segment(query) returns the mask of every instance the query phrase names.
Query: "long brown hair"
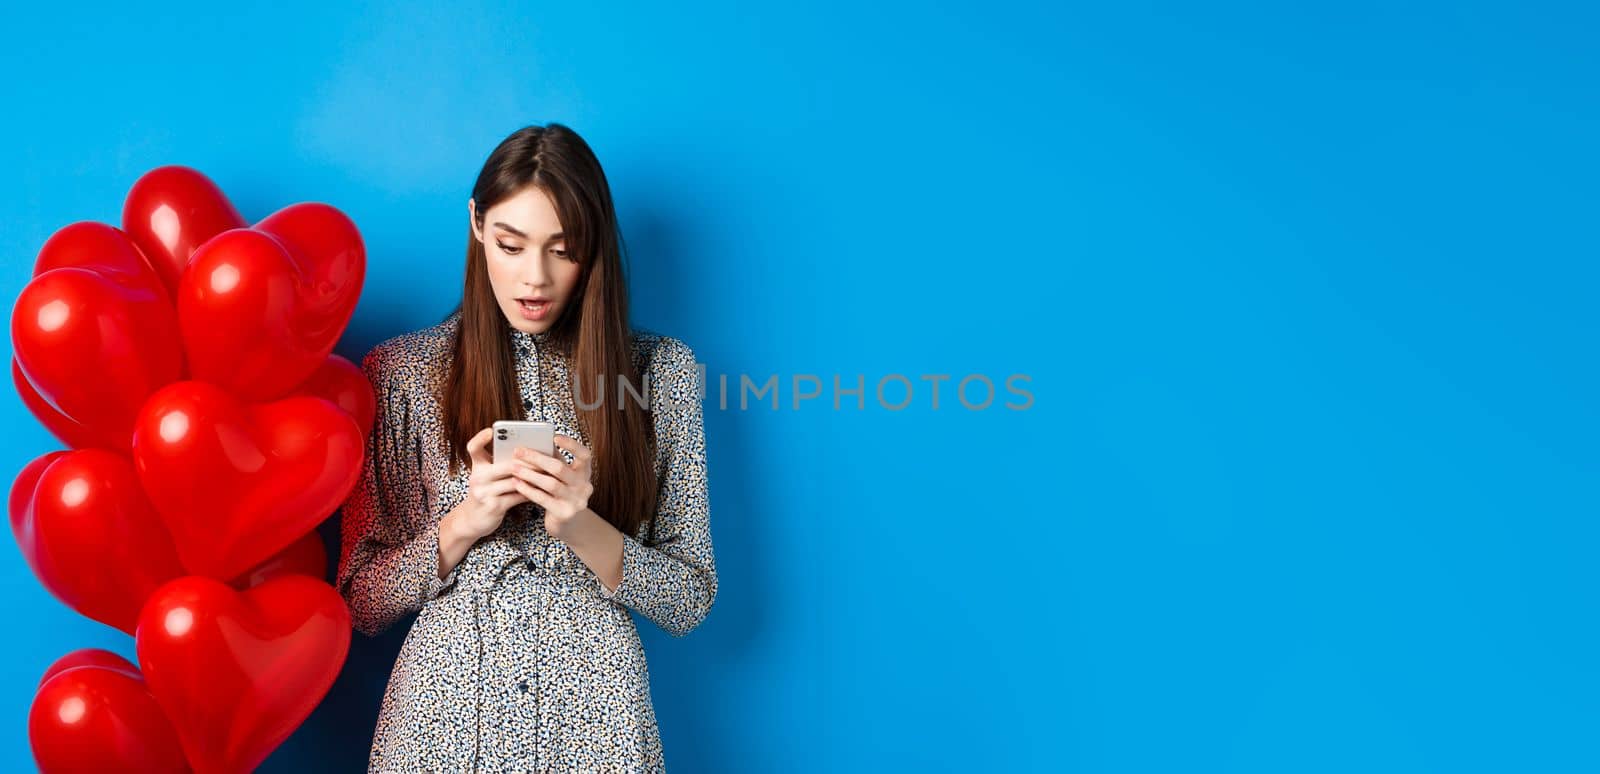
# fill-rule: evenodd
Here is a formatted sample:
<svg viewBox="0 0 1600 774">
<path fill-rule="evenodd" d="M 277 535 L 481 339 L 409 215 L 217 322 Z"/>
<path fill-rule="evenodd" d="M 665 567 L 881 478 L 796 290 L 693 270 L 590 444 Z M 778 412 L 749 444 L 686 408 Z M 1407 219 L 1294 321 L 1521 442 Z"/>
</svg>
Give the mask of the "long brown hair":
<svg viewBox="0 0 1600 774">
<path fill-rule="evenodd" d="M 472 189 L 479 229 L 488 209 L 532 185 L 549 194 L 557 210 L 568 253 L 582 265 L 571 299 L 546 336 L 550 348 L 562 354 L 586 404 L 596 400 L 587 387 L 593 383 L 604 398 L 619 377 L 640 385 L 633 359 L 623 248 L 609 187 L 599 161 L 581 136 L 560 123 L 521 128 L 502 141 L 487 158 Z M 520 419 L 523 414 L 511 342 L 512 328 L 497 302 L 488 276 L 484 249 L 469 224 L 464 285 L 453 361 L 444 385 L 441 404 L 449 439 L 452 470 L 467 460 L 466 442 L 498 419 Z M 589 410 L 573 401 L 578 420 L 594 454 L 594 491 L 588 507 L 630 536 L 654 514 L 657 485 L 654 472 L 655 440 L 650 412 L 636 400 L 603 400 Z"/>
</svg>

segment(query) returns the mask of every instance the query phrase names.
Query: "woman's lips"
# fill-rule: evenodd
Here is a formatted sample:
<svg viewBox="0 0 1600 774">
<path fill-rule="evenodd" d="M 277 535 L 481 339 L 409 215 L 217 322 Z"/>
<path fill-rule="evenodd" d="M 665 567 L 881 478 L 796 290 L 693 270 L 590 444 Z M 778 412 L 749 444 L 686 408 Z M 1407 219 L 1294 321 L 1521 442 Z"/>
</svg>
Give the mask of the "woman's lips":
<svg viewBox="0 0 1600 774">
<path fill-rule="evenodd" d="M 542 299 L 536 302 L 525 299 L 518 299 L 520 309 L 523 319 L 535 321 L 543 319 L 550 309 L 550 304 L 548 299 Z"/>
</svg>

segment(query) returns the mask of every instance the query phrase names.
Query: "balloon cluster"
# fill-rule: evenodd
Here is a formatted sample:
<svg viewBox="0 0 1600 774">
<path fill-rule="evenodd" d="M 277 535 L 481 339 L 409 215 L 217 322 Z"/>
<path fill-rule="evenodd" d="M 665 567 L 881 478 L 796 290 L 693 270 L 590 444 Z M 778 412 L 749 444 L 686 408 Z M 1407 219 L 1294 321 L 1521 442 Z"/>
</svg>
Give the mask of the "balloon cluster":
<svg viewBox="0 0 1600 774">
<path fill-rule="evenodd" d="M 46 589 L 76 612 L 133 635 L 138 666 L 107 650 L 83 649 L 62 657 L 44 675 L 30 711 L 30 741 L 41 771 L 251 771 L 300 725 L 326 694 L 344 663 L 350 640 L 350 612 L 326 579 L 326 553 L 316 530 L 355 486 L 375 408 L 373 391 L 358 366 L 332 353 L 356 305 L 364 278 L 365 250 L 357 227 L 340 211 L 323 203 L 295 203 L 250 226 L 211 180 L 191 168 L 167 165 L 142 175 L 125 198 L 122 229 L 93 221 L 69 224 L 47 239 L 12 314 L 13 382 L 27 408 L 71 450 L 46 453 L 22 468 L 8 498 L 11 526 L 24 558 Z"/>
</svg>

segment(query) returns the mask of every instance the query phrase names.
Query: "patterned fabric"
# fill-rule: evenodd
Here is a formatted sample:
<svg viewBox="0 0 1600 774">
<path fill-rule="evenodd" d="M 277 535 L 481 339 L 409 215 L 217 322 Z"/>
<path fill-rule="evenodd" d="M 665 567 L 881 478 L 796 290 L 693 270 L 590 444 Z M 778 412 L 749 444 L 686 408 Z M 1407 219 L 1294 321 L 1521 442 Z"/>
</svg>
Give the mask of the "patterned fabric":
<svg viewBox="0 0 1600 774">
<path fill-rule="evenodd" d="M 466 497 L 468 467 L 450 470 L 438 397 L 459 319 L 459 312 L 435 326 L 386 340 L 363 359 L 362 367 L 377 393 L 378 410 L 361 481 L 343 507 L 338 588 L 348 602 L 356 630 L 373 637 L 410 612 L 421 610 L 400 650 L 382 701 L 369 761 L 369 771 L 663 771 L 664 760 L 651 698 L 647 665 L 631 609 L 675 636 L 684 636 L 706 618 L 718 587 L 708 520 L 706 464 L 698 372 L 691 348 L 675 338 L 636 329 L 633 339 L 634 361 L 645 378 L 657 439 L 656 467 L 660 490 L 657 514 L 634 535 L 624 535 L 623 580 L 610 591 L 567 545 L 545 533 L 540 506 L 528 502 L 509 511 L 499 530 L 477 542 L 444 580 L 438 577 L 439 520 Z M 566 361 L 548 345 L 547 336 L 511 331 L 526 419 L 553 422 L 557 432 L 589 443 L 577 424 Z"/>
</svg>

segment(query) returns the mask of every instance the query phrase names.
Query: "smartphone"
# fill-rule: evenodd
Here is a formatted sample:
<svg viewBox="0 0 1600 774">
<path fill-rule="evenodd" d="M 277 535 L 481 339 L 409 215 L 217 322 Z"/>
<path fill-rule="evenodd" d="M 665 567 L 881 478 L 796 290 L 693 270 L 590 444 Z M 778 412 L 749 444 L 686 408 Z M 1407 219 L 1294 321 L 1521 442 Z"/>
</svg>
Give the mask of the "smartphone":
<svg viewBox="0 0 1600 774">
<path fill-rule="evenodd" d="M 502 420 L 492 423 L 493 441 L 492 456 L 495 463 L 513 458 L 515 450 L 520 447 L 542 451 L 553 456 L 555 455 L 554 436 L 555 429 L 552 423 L 541 421 L 523 421 Z"/>
</svg>

